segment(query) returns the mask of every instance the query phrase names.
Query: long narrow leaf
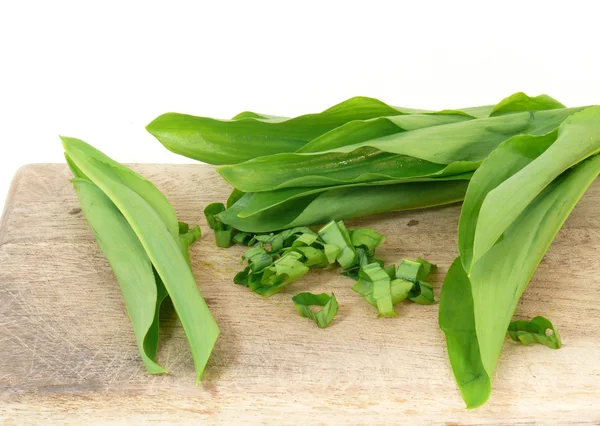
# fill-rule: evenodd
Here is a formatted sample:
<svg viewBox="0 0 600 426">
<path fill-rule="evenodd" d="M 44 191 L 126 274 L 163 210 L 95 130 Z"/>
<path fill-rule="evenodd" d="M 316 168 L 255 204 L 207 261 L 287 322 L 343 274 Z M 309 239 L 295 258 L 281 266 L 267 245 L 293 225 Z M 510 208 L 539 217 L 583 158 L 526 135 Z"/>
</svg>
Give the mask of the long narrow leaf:
<svg viewBox="0 0 600 426">
<path fill-rule="evenodd" d="M 600 173 L 600 154 L 587 159 L 589 150 L 580 149 L 581 163 L 561 174 L 551 182 L 525 206 L 492 247 L 470 264 L 470 274 L 466 273 L 463 267 L 464 260 L 455 262 L 444 282 L 440 307 L 440 325 L 447 336 L 449 355 L 456 377 L 468 407 L 474 407 L 486 402 L 490 392 L 490 379 L 493 375 L 509 324 L 518 301 L 555 236 L 573 208 L 588 187 Z M 586 145 L 588 140 L 594 140 L 598 131 L 588 123 L 589 114 L 598 114 L 598 109 L 590 107 L 591 112 L 586 112 L 576 115 L 558 134 L 571 136 L 570 145 Z M 520 169 L 512 164 L 514 176 L 520 176 L 522 185 L 533 185 L 531 181 L 547 179 L 548 174 L 528 174 L 527 170 L 538 171 L 536 162 L 544 162 L 551 145 L 536 159 Z M 483 185 L 495 171 L 499 172 L 505 165 L 491 157 L 486 160 L 473 178 L 471 185 Z M 524 138 L 501 146 L 497 152 L 522 149 L 521 155 L 525 157 L 531 152 L 528 139 Z M 584 125 L 590 132 L 571 132 Z M 549 142 L 542 139 L 536 141 L 543 145 Z M 560 161 L 555 163 L 557 168 L 563 167 Z M 566 130 L 571 125 L 576 129 Z"/>
<path fill-rule="evenodd" d="M 120 285 L 128 312 L 132 322 L 141 357 L 147 369 L 151 374 L 166 373 L 165 369 L 155 362 L 158 340 L 158 314 L 161 302 L 166 295 L 166 291 L 159 295 L 151 262 L 144 250 L 139 240 L 127 221 L 111 200 L 93 183 L 85 179 L 76 178 L 72 181 L 81 205 L 82 210 L 95 235 L 100 248 L 108 260 Z"/>
<path fill-rule="evenodd" d="M 310 114 L 288 119 L 281 117 L 273 117 L 248 112 L 240 114 L 231 120 L 221 120 L 174 113 L 163 114 L 149 124 L 146 129 L 153 135 L 168 149 L 174 152 L 194 159 L 212 164 L 234 164 L 259 156 L 283 152 L 293 152 L 317 137 L 341 125 L 354 120 L 361 120 L 384 116 L 415 113 L 420 111 L 390 106 L 375 99 L 363 97 L 355 97 L 334 106 L 318 114 Z"/>
<path fill-rule="evenodd" d="M 192 351 L 198 382 L 201 377 L 215 342 L 219 334 L 219 330 L 196 284 L 188 264 L 181 251 L 181 244 L 178 224 L 176 238 L 173 237 L 161 216 L 147 200 L 120 179 L 123 174 L 114 170 L 124 167 L 106 163 L 102 157 L 92 155 L 89 149 L 81 150 L 83 142 L 69 138 L 62 138 L 67 154 L 77 166 L 114 204 L 132 228 L 170 295 L 177 313 L 181 321 Z"/>
<path fill-rule="evenodd" d="M 367 187 L 353 187 L 329 190 L 323 193 L 295 199 L 277 205 L 246 218 L 242 218 L 237 215 L 245 209 L 252 200 L 253 194 L 246 194 L 231 207 L 217 217 L 223 222 L 245 232 L 269 232 L 293 227 L 327 223 L 332 220 L 346 219 L 371 215 L 385 212 L 415 209 L 442 205 L 462 201 L 469 181 L 445 181 L 439 182 L 408 183 Z"/>
</svg>

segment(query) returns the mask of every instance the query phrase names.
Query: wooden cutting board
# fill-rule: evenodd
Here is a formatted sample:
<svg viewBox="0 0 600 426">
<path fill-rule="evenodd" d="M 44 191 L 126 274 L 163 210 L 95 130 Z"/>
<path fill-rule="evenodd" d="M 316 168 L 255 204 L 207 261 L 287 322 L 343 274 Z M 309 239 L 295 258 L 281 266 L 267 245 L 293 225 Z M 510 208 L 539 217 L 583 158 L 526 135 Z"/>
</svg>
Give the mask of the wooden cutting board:
<svg viewBox="0 0 600 426">
<path fill-rule="evenodd" d="M 351 290 L 352 281 L 332 271 L 316 271 L 266 300 L 231 282 L 240 267 L 239 257 L 244 248 L 218 249 L 201 213 L 206 204 L 227 198 L 229 188 L 209 166 L 140 165 L 132 167 L 154 182 L 173 203 L 180 219 L 201 226 L 205 237 L 191 248 L 193 269 L 202 292 L 222 331 L 200 386 L 195 386 L 192 360 L 183 332 L 169 305 L 163 309 L 159 361 L 172 373 L 161 376 L 148 376 L 141 361 L 119 287 L 80 210 L 65 165 L 32 165 L 22 168 L 15 177 L 0 226 L 0 420 L 3 424 L 64 423 L 88 424 L 162 422 L 194 422 L 200 424 L 358 424 L 555 423 L 600 424 L 600 216 L 600 181 L 592 186 L 560 232 L 519 305 L 516 316 L 526 319 L 540 314 L 550 318 L 562 335 L 564 347 L 557 351 L 541 346 L 526 347 L 507 341 L 494 380 L 492 398 L 485 407 L 467 412 L 455 385 L 447 358 L 443 335 L 437 325 L 438 305 L 424 306 L 407 303 L 397 306 L 397 318 L 377 319 L 376 310 Z M 389 238 L 377 253 L 388 263 L 421 256 L 441 266 L 432 280 L 437 300 L 444 275 L 456 254 L 456 233 L 459 205 L 391 214 L 347 222 L 350 227 L 371 226 Z M 322 330 L 296 313 L 290 297 L 301 291 L 328 292 L 335 291 L 341 307 L 332 327 Z"/>
</svg>

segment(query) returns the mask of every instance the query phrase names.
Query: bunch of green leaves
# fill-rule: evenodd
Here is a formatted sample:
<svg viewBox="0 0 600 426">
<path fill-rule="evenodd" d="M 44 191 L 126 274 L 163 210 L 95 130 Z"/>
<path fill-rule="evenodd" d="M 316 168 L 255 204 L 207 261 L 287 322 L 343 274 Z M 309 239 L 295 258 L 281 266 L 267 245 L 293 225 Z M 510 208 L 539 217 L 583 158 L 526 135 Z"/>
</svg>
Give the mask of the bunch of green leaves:
<svg viewBox="0 0 600 426">
<path fill-rule="evenodd" d="M 448 351 L 454 374 L 463 397 L 470 409 L 486 402 L 491 392 L 491 382 L 510 322 L 518 302 L 550 244 L 578 201 L 600 172 L 600 107 L 588 107 L 564 120 L 558 127 L 544 134 L 532 134 L 515 136 L 504 142 L 488 156 L 474 174 L 467 191 L 460 217 L 458 243 L 460 257 L 453 263 L 444 281 L 440 304 L 439 323 L 446 336 Z"/>
<path fill-rule="evenodd" d="M 169 296 L 182 324 L 190 346 L 196 370 L 196 378 L 199 382 L 219 333 L 219 329 L 208 308 L 197 286 L 191 269 L 188 251 L 188 246 L 200 238 L 200 229 L 196 227 L 190 230 L 187 224 L 178 222 L 173 208 L 164 196 L 151 182 L 113 160 L 81 140 L 62 137 L 66 159 L 75 177 L 71 180 L 81 204 L 81 208 L 92 230 L 101 249 L 108 260 L 120 285 L 135 334 L 141 357 L 148 371 L 153 374 L 166 373 L 165 369 L 156 362 L 159 332 L 159 313 L 162 302 Z"/>
<path fill-rule="evenodd" d="M 170 113 L 157 118 L 147 128 L 170 150 L 212 164 L 224 165 L 217 171 L 242 195 L 217 217 L 224 223 L 246 232 L 266 232 L 391 211 L 429 207 L 456 202 L 463 199 L 469 180 L 484 159 L 505 140 L 520 134 L 542 135 L 554 129 L 568 117 L 583 108 L 566 108 L 559 102 L 545 95 L 531 97 L 518 92 L 495 105 L 437 111 L 428 111 L 393 107 L 371 98 L 352 98 L 321 113 L 287 119 L 245 112 L 229 120 L 218 120 Z"/>
<path fill-rule="evenodd" d="M 407 299 L 418 304 L 434 304 L 433 286 L 424 281 L 436 266 L 418 257 L 417 262 L 404 259 L 397 269 L 394 265 L 385 266 L 380 262 L 368 263 L 360 268 L 357 283 L 351 288 L 356 292 L 362 295 L 368 303 L 377 307 L 380 317 L 390 317 L 397 316 L 393 306 Z"/>
</svg>

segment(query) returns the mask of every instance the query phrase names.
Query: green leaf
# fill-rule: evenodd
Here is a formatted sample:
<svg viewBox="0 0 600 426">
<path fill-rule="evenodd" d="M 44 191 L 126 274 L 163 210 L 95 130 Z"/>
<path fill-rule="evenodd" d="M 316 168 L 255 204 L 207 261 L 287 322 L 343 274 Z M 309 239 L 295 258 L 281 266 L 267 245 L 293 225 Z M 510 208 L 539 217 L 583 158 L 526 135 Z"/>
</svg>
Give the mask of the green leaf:
<svg viewBox="0 0 600 426">
<path fill-rule="evenodd" d="M 419 262 L 412 261 L 404 259 L 399 266 L 396 272 L 396 278 L 402 279 L 413 282 L 413 283 L 417 281 L 423 265 Z"/>
<path fill-rule="evenodd" d="M 489 378 L 493 376 L 507 330 L 519 299 L 552 241 L 573 208 L 588 187 L 600 173 L 600 154 L 585 159 L 593 148 L 583 148 L 598 139 L 597 122 L 591 116 L 600 114 L 600 108 L 594 107 L 576 115 L 559 130 L 556 144 L 561 137 L 569 136 L 571 150 L 579 152 L 581 156 L 579 164 L 561 173 L 543 188 L 521 211 L 491 248 L 469 263 L 462 260 L 463 265 L 470 265 L 470 275 L 461 267 L 453 265 L 444 282 L 440 307 L 440 325 L 447 335 L 450 360 L 454 368 L 458 384 L 469 407 L 480 405 L 489 397 Z M 509 178 L 517 177 L 521 185 L 517 185 L 526 193 L 557 172 L 546 171 L 539 173 L 538 160 L 550 168 L 563 169 L 565 158 L 550 162 L 545 158 L 549 148 L 540 155 Z M 482 165 L 471 184 L 487 187 L 486 182 L 502 170 L 506 165 L 490 157 Z M 505 150 L 527 153 L 529 141 L 524 137 L 519 144 L 514 142 L 508 143 L 499 148 L 498 156 Z M 485 371 L 485 381 L 483 373 L 475 383 L 471 374 L 474 368 L 481 373 L 480 364 Z M 502 207 L 498 213 L 498 224 L 502 221 L 505 212 Z M 456 336 L 459 329 L 475 331 L 460 335 L 460 339 Z M 512 204 L 511 197 L 515 197 L 515 193 L 506 194 L 508 204 Z M 565 162 L 572 162 L 572 153 L 563 153 L 569 159 Z M 497 235 L 494 224 L 488 232 Z M 464 306 L 459 312 L 454 306 Z M 515 198 L 526 199 L 519 195 Z"/>
<path fill-rule="evenodd" d="M 463 399 L 469 409 L 481 406 L 488 400 L 491 393 L 491 380 L 482 363 L 480 349 L 478 342 L 476 331 L 471 283 L 463 268 L 460 256 L 453 263 L 449 269 L 442 287 L 439 310 L 439 326 L 445 334 L 448 354 L 454 375 Z"/>
<path fill-rule="evenodd" d="M 553 349 L 559 349 L 562 345 L 560 336 L 550 321 L 542 316 L 538 316 L 529 321 L 512 321 L 508 328 L 508 334 L 511 339 L 516 342 L 520 342 L 526 346 L 533 343 L 541 344 Z"/>
<path fill-rule="evenodd" d="M 530 97 L 522 92 L 518 92 L 503 100 L 495 106 L 489 116 L 495 116 L 522 111 L 550 110 L 555 109 L 565 108 L 564 105 L 551 97 L 547 95 L 541 95 L 534 97 Z"/>
<path fill-rule="evenodd" d="M 221 120 L 174 113 L 163 114 L 150 123 L 146 128 L 155 137 L 168 149 L 178 154 L 211 164 L 234 164 L 260 156 L 283 152 L 293 152 L 317 137 L 350 121 L 366 119 L 383 116 L 411 113 L 417 111 L 393 107 L 374 99 L 362 97 L 356 97 L 343 102 L 317 114 L 310 114 L 289 119 L 247 112 L 240 114 L 231 120 Z"/>
<path fill-rule="evenodd" d="M 301 187 L 278 189 L 278 190 L 249 193 L 249 202 L 244 203 L 244 208 L 236 213 L 241 218 L 247 218 L 253 215 L 283 204 L 302 198 L 309 200 L 315 199 L 325 192 L 333 190 L 341 190 L 353 187 L 364 187 L 363 191 L 370 191 L 375 190 L 374 187 L 384 185 L 391 185 L 403 182 L 436 182 L 460 180 L 470 180 L 472 176 L 473 172 L 468 172 L 462 173 L 462 169 L 454 165 L 448 166 L 449 175 L 429 177 L 407 180 L 403 179 L 397 180 L 387 180 L 383 178 L 377 182 L 355 183 L 317 187 Z"/>
<path fill-rule="evenodd" d="M 232 227 L 223 223 L 218 219 L 217 215 L 226 209 L 224 203 L 210 203 L 204 210 L 204 214 L 209 226 L 215 233 L 215 242 L 218 247 L 226 248 L 230 247 L 233 235 L 233 231 Z"/>
<path fill-rule="evenodd" d="M 386 181 L 392 183 L 435 180 L 474 171 L 479 166 L 479 161 L 463 161 L 459 160 L 441 164 L 409 156 L 386 152 L 367 146 L 348 152 L 328 152 L 316 154 L 283 154 L 261 157 L 239 164 L 221 167 L 217 171 L 228 183 L 245 192 L 259 192 L 293 188 L 297 191 L 301 188 L 316 188 L 321 191 L 325 188 Z M 311 191 L 305 190 L 302 194 L 307 195 Z"/>
<path fill-rule="evenodd" d="M 326 223 L 332 220 L 347 219 L 366 216 L 384 212 L 423 208 L 458 202 L 464 197 L 468 183 L 467 181 L 450 181 L 448 182 L 431 182 L 364 187 L 353 187 L 328 191 L 316 195 L 293 200 L 263 211 L 248 218 L 239 218 L 238 213 L 244 209 L 252 199 L 253 194 L 247 194 L 229 209 L 218 215 L 221 221 L 243 231 L 252 232 L 266 232 L 279 230 L 292 227 Z"/>
<path fill-rule="evenodd" d="M 137 237 L 170 296 L 181 322 L 190 345 L 196 369 L 196 377 L 199 382 L 219 332 L 219 329 L 206 304 L 197 286 L 188 263 L 182 252 L 182 242 L 179 237 L 179 223 L 174 215 L 173 210 L 164 197 L 150 182 L 115 162 L 80 140 L 62 137 L 66 153 L 79 170 L 107 196 L 123 216 Z"/>
<path fill-rule="evenodd" d="M 421 128 L 380 137 L 375 137 L 356 144 L 349 144 L 325 150 L 321 147 L 318 152 L 284 153 L 261 157 L 243 163 L 219 168 L 219 173 L 233 186 L 247 192 L 255 192 L 293 187 L 317 187 L 388 180 L 399 182 L 414 179 L 428 178 L 453 174 L 452 169 L 458 169 L 463 173 L 475 170 L 481 161 L 505 140 L 520 134 L 543 135 L 553 130 L 567 118 L 584 108 L 564 108 L 551 110 L 520 112 L 493 117 L 469 120 Z M 451 165 L 450 171 L 445 170 Z"/>
<path fill-rule="evenodd" d="M 253 281 L 249 279 L 249 285 L 251 290 L 265 297 L 269 297 L 278 292 L 285 286 L 305 275 L 310 269 L 301 262 L 302 254 L 295 252 L 288 252 L 269 266 L 263 270 L 260 280 Z"/>
<path fill-rule="evenodd" d="M 354 265 L 357 260 L 357 253 L 351 241 L 349 233 L 342 222 L 331 221 L 319 230 L 318 233 L 321 239 L 326 243 L 336 245 L 341 249 L 336 259 L 337 261 L 343 269 L 347 269 Z"/>
<path fill-rule="evenodd" d="M 432 285 L 428 283 L 420 281 L 418 281 L 413 284 L 412 290 L 409 293 L 408 298 L 409 300 L 419 304 L 425 305 L 434 304 L 434 297 Z"/>
<path fill-rule="evenodd" d="M 363 266 L 360 270 L 357 281 L 352 288 L 355 292 L 362 295 L 368 303 L 378 308 L 380 317 L 387 316 L 396 316 L 393 306 L 406 299 L 414 285 L 412 282 L 401 279 L 393 279 L 395 272 L 395 266 L 385 268 L 380 264 L 376 262 Z"/>
<path fill-rule="evenodd" d="M 229 208 L 234 204 L 241 198 L 243 197 L 245 193 L 244 192 L 234 188 L 228 198 L 226 203 L 226 207 Z"/>
<path fill-rule="evenodd" d="M 433 289 L 430 283 L 422 281 L 427 278 L 431 271 L 436 266 L 419 257 L 417 261 L 403 260 L 396 272 L 396 277 L 398 278 L 412 283 L 412 286 L 408 295 L 407 296 L 408 299 L 416 303 L 426 305 L 434 303 Z"/>
<path fill-rule="evenodd" d="M 386 240 L 386 237 L 378 233 L 374 230 L 370 228 L 358 228 L 350 232 L 350 236 L 352 244 L 355 248 L 362 247 L 366 250 L 367 255 L 370 257 L 374 256 L 376 248 Z"/>
<path fill-rule="evenodd" d="M 473 245 L 473 254 L 471 262 L 475 262 L 492 247 L 510 225 L 527 207 L 540 192 L 563 172 L 577 164 L 582 160 L 600 151 L 600 107 L 591 107 L 570 117 L 561 124 L 558 130 L 556 140 L 532 161 L 520 169 L 511 167 L 512 175 L 486 194 L 478 214 Z M 486 176 L 495 171 L 506 170 L 503 164 L 494 156 L 483 171 L 475 174 L 473 179 L 477 182 L 487 181 Z M 521 158 L 529 154 L 529 141 L 523 139 L 516 142 L 519 148 L 517 152 Z M 544 146 L 549 143 L 545 138 L 531 143 Z M 505 147 L 497 152 L 498 157 L 511 148 Z"/>
<path fill-rule="evenodd" d="M 437 267 L 437 265 L 431 263 L 420 257 L 418 257 L 416 261 L 422 265 L 417 276 L 417 280 L 418 280 L 422 281 L 427 279 L 433 270 L 434 271 Z"/>
<path fill-rule="evenodd" d="M 246 252 L 242 256 L 242 260 L 248 260 L 248 266 L 252 272 L 252 273 L 256 273 L 260 272 L 273 263 L 273 256 L 265 251 L 261 243 Z"/>
<path fill-rule="evenodd" d="M 80 202 L 83 213 L 91 227 L 100 248 L 109 262 L 122 290 L 128 313 L 130 317 L 142 359 L 149 373 L 153 374 L 166 373 L 165 369 L 155 362 L 158 343 L 158 314 L 161 303 L 167 293 L 163 291 L 159 297 L 151 261 L 146 254 L 139 240 L 129 224 L 114 204 L 98 187 L 88 180 L 76 177 L 72 182 Z"/>
<path fill-rule="evenodd" d="M 254 236 L 252 233 L 244 232 L 238 232 L 233 235 L 232 240 L 234 243 L 246 246 L 250 245 L 250 241 L 252 240 Z"/>
<path fill-rule="evenodd" d="M 320 268 L 327 267 L 330 263 L 328 259 L 323 250 L 317 248 L 306 246 L 299 246 L 297 247 L 292 247 L 284 251 L 284 255 L 290 251 L 294 251 L 300 253 L 303 257 L 302 263 L 308 267 Z"/>
<path fill-rule="evenodd" d="M 308 292 L 304 292 L 298 294 L 292 298 L 296 309 L 300 316 L 312 319 L 316 323 L 319 328 L 324 328 L 328 326 L 334 318 L 338 311 L 339 306 L 334 294 L 329 295 L 325 293 L 319 294 L 315 294 Z M 313 312 L 310 308 L 310 306 L 322 306 L 322 309 L 317 312 Z"/>
</svg>

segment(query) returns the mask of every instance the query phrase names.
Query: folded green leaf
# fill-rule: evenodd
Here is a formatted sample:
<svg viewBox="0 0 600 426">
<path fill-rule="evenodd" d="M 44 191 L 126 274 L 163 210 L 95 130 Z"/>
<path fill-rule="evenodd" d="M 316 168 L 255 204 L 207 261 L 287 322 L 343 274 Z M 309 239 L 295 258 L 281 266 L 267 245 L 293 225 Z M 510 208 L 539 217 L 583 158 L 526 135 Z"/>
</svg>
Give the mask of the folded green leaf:
<svg viewBox="0 0 600 426">
<path fill-rule="evenodd" d="M 408 299 L 416 303 L 426 305 L 434 303 L 433 287 L 428 283 L 424 281 L 436 266 L 420 258 L 416 262 L 408 260 L 403 260 L 396 272 L 396 278 L 411 282 L 412 286 L 408 295 Z"/>
<path fill-rule="evenodd" d="M 415 209 L 442 205 L 462 201 L 469 181 L 449 181 L 447 182 L 430 182 L 388 185 L 368 187 L 352 187 L 328 191 L 312 196 L 295 199 L 260 212 L 247 218 L 242 218 L 237 215 L 251 202 L 253 194 L 247 194 L 231 207 L 218 216 L 221 221 L 243 231 L 250 232 L 264 232 L 275 231 L 292 227 L 327 223 L 332 220 L 348 219 L 392 211 Z"/>
<path fill-rule="evenodd" d="M 158 344 L 158 313 L 162 302 L 167 294 L 163 287 L 158 291 L 152 264 L 136 235 L 123 216 L 113 203 L 96 185 L 85 179 L 75 178 L 72 182 L 80 202 L 82 210 L 93 231 L 100 248 L 108 260 L 120 285 L 128 312 L 131 320 L 142 359 L 149 373 L 154 374 L 167 372 L 164 368 L 155 362 Z"/>
<path fill-rule="evenodd" d="M 352 245 L 356 248 L 361 247 L 365 249 L 367 255 L 370 257 L 374 256 L 376 248 L 383 243 L 387 238 L 374 230 L 370 228 L 358 228 L 350 232 L 350 237 Z"/>
<path fill-rule="evenodd" d="M 238 115 L 231 120 L 221 120 L 174 113 L 163 114 L 150 123 L 146 128 L 152 134 L 168 149 L 178 154 L 211 164 L 235 164 L 255 157 L 282 152 L 293 152 L 317 137 L 350 121 L 402 114 L 408 114 L 421 111 L 389 106 L 375 99 L 363 97 L 355 97 L 334 106 L 318 114 L 309 114 L 290 119 L 247 112 Z"/>
<path fill-rule="evenodd" d="M 599 142 L 600 107 L 591 107 L 567 120 L 557 132 L 557 140 L 549 145 L 548 138 L 519 138 L 506 142 L 484 162 L 474 176 L 470 188 L 484 202 L 471 200 L 469 192 L 461 216 L 462 227 L 459 236 L 461 254 L 468 257 L 474 247 L 467 242 L 465 229 L 476 229 L 475 234 L 483 231 L 484 236 L 476 237 L 471 241 L 494 241 L 493 245 L 485 250 L 489 243 L 480 244 L 478 254 L 453 265 L 444 282 L 440 307 L 440 325 L 446 334 L 450 359 L 460 388 L 468 407 L 474 407 L 486 402 L 490 392 L 490 380 L 495 370 L 506 332 L 519 299 L 556 234 L 581 196 L 600 173 L 600 155 L 589 156 L 597 151 Z M 477 205 L 486 206 L 488 191 L 499 210 L 481 209 L 479 217 L 485 212 L 487 228 L 480 227 L 477 213 L 471 213 Z M 519 191 L 504 192 L 504 205 L 495 194 L 501 194 L 508 186 Z M 505 205 L 515 208 L 519 213 L 516 217 Z M 515 218 L 506 226 L 506 215 Z M 468 223 L 471 219 L 478 222 L 475 227 Z M 531 144 L 539 144 L 542 148 L 532 149 Z M 500 182 L 496 182 L 496 176 L 501 176 Z M 553 152 L 552 161 L 547 157 Z"/>
<path fill-rule="evenodd" d="M 339 306 L 334 294 L 329 295 L 325 293 L 319 294 L 304 292 L 305 293 L 300 293 L 292 298 L 296 309 L 301 316 L 312 319 L 316 323 L 319 328 L 324 328 L 328 326 L 334 318 L 337 313 Z M 313 312 L 310 308 L 310 306 L 322 306 L 322 309 L 317 312 Z"/>
<path fill-rule="evenodd" d="M 321 239 L 328 244 L 334 245 L 340 248 L 340 251 L 336 259 L 337 261 L 343 269 L 347 269 L 354 265 L 357 260 L 357 255 L 356 250 L 352 243 L 349 233 L 342 221 L 331 221 L 319 230 L 318 233 Z"/>
<path fill-rule="evenodd" d="M 179 232 L 180 228 L 173 209 L 162 194 L 147 180 L 110 159 L 89 145 L 77 139 L 62 137 L 63 145 L 70 160 L 89 182 L 96 186 L 116 207 L 135 235 L 170 297 L 181 322 L 190 345 L 196 369 L 196 377 L 199 382 L 219 332 L 219 329 L 208 309 L 197 286 L 183 250 L 195 236 L 180 238 Z M 158 305 L 158 295 L 152 305 L 155 310 Z M 153 279 L 153 284 L 159 281 Z M 104 232 L 100 237 L 105 238 Z M 145 328 L 140 326 L 138 330 Z"/>
<path fill-rule="evenodd" d="M 560 336 L 550 321 L 542 316 L 538 316 L 529 321 L 512 321 L 508 328 L 508 335 L 513 341 L 522 343 L 526 346 L 533 343 L 541 344 L 553 349 L 559 349 L 562 345 Z"/>
<path fill-rule="evenodd" d="M 448 175 L 454 172 L 445 170 L 450 165 L 463 173 L 475 170 L 481 161 L 501 143 L 513 136 L 521 134 L 542 135 L 552 131 L 568 117 L 584 108 L 563 108 L 559 109 L 516 113 L 427 127 L 369 139 L 359 143 L 348 144 L 325 150 L 321 147 L 318 152 L 284 153 L 261 157 L 243 163 L 220 168 L 219 173 L 234 187 L 249 192 L 272 190 L 290 187 L 325 186 L 386 180 L 398 181 Z"/>
<path fill-rule="evenodd" d="M 206 206 L 204 213 L 206 219 L 209 226 L 215 233 L 215 240 L 218 247 L 226 248 L 230 247 L 233 235 L 233 231 L 232 227 L 221 222 L 216 216 L 225 210 L 225 205 L 222 203 L 213 203 Z"/>
<path fill-rule="evenodd" d="M 251 290 L 265 297 L 269 297 L 278 292 L 285 286 L 305 275 L 310 269 L 301 262 L 302 254 L 295 252 L 289 252 L 284 255 L 262 271 L 262 275 L 259 280 L 249 280 L 249 286 Z"/>
</svg>

